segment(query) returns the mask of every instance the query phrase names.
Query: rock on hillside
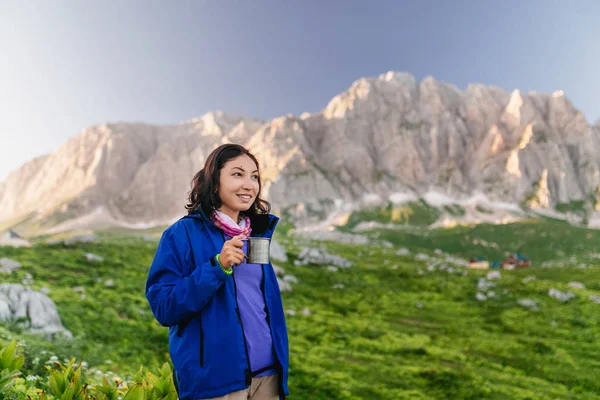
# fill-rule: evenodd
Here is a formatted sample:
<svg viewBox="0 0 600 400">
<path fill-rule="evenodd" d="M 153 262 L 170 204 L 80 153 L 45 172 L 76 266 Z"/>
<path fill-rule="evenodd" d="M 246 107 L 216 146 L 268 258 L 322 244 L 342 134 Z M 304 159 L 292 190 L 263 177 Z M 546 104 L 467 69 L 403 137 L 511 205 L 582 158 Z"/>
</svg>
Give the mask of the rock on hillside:
<svg viewBox="0 0 600 400">
<path fill-rule="evenodd" d="M 49 297 L 44 294 L 18 284 L 0 284 L 0 321 L 4 322 L 13 321 L 22 324 L 24 328 L 30 332 L 38 334 L 42 334 L 49 338 L 57 334 L 62 334 L 68 338 L 72 338 L 72 334 L 63 327 L 54 303 Z"/>
</svg>

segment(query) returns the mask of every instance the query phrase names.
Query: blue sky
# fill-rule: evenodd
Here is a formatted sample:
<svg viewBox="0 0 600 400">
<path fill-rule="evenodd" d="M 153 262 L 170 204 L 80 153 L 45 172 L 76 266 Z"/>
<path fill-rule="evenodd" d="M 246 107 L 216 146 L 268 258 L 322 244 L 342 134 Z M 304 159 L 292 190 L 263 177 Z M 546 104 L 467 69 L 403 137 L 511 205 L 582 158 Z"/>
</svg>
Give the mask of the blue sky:
<svg viewBox="0 0 600 400">
<path fill-rule="evenodd" d="M 316 112 L 360 77 L 378 75 L 390 70 L 410 72 L 420 80 L 428 75 L 464 88 L 470 83 L 492 84 L 508 90 L 564 91 L 591 123 L 600 117 L 600 2 L 595 0 L 561 1 L 544 0 L 508 1 L 389 0 L 385 1 L 299 0 L 129 1 L 34 1 L 0 0 L 0 179 L 35 156 L 55 151 L 61 144 L 88 126 L 108 122 L 176 123 L 216 110 L 268 119 L 289 113 Z"/>
</svg>

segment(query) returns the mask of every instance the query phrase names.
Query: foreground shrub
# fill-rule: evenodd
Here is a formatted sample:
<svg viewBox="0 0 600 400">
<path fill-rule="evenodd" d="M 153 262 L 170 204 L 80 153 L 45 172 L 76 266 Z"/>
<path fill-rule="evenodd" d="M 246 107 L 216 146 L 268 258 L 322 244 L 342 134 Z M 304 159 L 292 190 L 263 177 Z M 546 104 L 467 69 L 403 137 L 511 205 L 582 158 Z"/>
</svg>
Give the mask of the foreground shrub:
<svg viewBox="0 0 600 400">
<path fill-rule="evenodd" d="M 21 370 L 25 361 L 23 355 L 18 354 L 17 341 L 13 340 L 5 347 L 0 341 L 0 399 L 23 400 L 27 399 L 50 400 L 177 400 L 177 394 L 173 383 L 171 366 L 167 363 L 163 364 L 156 375 L 146 370 L 141 366 L 130 387 L 121 379 L 116 377 L 111 381 L 104 377 L 100 385 L 93 386 L 87 383 L 82 363 L 72 359 L 65 365 L 57 361 L 53 361 L 53 366 L 45 366 L 47 375 L 38 380 L 36 376 L 23 379 Z"/>
</svg>

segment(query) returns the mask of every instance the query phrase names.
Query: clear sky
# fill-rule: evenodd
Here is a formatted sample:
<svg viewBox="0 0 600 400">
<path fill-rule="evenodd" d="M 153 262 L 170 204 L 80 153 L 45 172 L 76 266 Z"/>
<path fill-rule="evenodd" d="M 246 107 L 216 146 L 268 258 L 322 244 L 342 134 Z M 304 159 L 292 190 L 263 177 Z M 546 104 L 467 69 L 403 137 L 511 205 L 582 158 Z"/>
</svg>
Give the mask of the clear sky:
<svg viewBox="0 0 600 400">
<path fill-rule="evenodd" d="M 87 126 L 108 122 L 178 123 L 215 110 L 267 119 L 286 114 L 320 111 L 332 97 L 347 89 L 357 78 L 378 75 L 390 70 L 410 72 L 420 80 L 428 75 L 464 88 L 470 83 L 492 84 L 508 90 L 548 92 L 561 89 L 592 123 L 600 116 L 600 0 L 557 1 L 427 0 L 254 0 L 138 1 L 0 0 L 0 182 L 11 171 L 38 155 L 50 153 Z"/>
</svg>

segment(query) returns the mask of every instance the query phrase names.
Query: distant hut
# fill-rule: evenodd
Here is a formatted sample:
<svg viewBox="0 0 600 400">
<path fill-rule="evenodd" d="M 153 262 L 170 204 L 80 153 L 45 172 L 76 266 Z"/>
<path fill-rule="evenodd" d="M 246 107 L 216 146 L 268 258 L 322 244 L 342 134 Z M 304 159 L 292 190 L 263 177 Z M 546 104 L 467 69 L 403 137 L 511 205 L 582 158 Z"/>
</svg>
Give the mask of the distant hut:
<svg viewBox="0 0 600 400">
<path fill-rule="evenodd" d="M 525 256 L 519 253 L 517 253 L 515 254 L 518 260 L 517 268 L 526 268 L 530 266 L 531 264 L 531 260 L 530 260 Z"/>
<path fill-rule="evenodd" d="M 491 263 L 490 266 L 491 269 L 497 269 L 501 267 L 501 263 L 499 261 L 495 261 Z"/>
<path fill-rule="evenodd" d="M 520 268 L 528 268 L 531 264 L 531 260 L 519 253 L 513 253 L 508 256 L 501 264 L 502 268 L 508 270 L 512 270 Z"/>
<path fill-rule="evenodd" d="M 489 269 L 489 262 L 483 258 L 481 257 L 475 257 L 470 260 L 469 264 L 470 268 L 475 269 Z"/>
</svg>

